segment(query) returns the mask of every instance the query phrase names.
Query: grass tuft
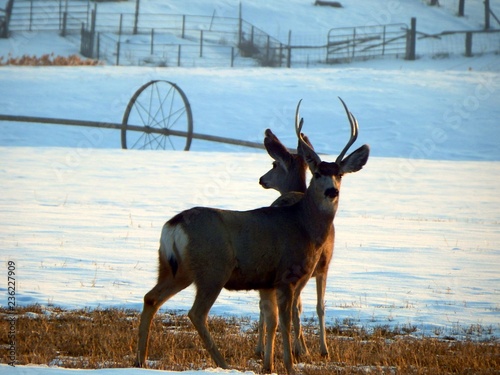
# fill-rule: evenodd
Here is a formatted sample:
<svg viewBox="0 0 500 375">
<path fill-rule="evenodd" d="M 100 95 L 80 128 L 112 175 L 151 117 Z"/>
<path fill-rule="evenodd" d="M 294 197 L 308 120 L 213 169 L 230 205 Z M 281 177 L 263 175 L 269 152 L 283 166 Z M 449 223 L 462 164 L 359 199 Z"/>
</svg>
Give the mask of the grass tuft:
<svg viewBox="0 0 500 375">
<path fill-rule="evenodd" d="M 55 56 L 53 52 L 50 54 L 45 54 L 39 57 L 36 56 L 24 55 L 20 57 L 13 57 L 9 54 L 5 60 L 3 56 L 0 56 L 0 66 L 6 65 L 27 66 L 94 66 L 102 64 L 98 60 L 90 59 L 82 59 L 79 55 L 63 56 Z"/>
</svg>

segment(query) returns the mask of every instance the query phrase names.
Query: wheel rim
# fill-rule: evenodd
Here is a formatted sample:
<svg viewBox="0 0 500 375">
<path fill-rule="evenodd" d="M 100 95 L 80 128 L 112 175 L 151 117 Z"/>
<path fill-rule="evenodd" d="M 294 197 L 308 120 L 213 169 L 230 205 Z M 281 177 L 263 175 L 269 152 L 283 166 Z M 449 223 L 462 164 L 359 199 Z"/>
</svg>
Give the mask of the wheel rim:
<svg viewBox="0 0 500 375">
<path fill-rule="evenodd" d="M 160 149 L 189 150 L 191 144 L 193 128 L 190 104 L 184 92 L 174 83 L 163 80 L 154 80 L 143 85 L 134 94 L 128 104 L 123 118 L 121 135 L 122 149 L 145 149 L 156 150 Z M 177 134 L 166 134 L 165 131 L 172 131 Z M 130 129 L 132 127 L 139 128 L 139 131 Z"/>
</svg>

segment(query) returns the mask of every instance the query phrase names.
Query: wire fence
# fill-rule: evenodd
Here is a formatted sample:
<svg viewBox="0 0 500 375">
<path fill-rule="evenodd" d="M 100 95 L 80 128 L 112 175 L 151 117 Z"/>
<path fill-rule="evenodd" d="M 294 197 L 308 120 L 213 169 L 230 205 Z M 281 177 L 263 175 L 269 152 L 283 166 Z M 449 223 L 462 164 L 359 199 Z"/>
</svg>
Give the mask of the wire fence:
<svg viewBox="0 0 500 375">
<path fill-rule="evenodd" d="M 131 13 L 125 14 L 98 12 L 98 4 L 85 0 L 16 0 L 9 26 L 11 31 L 32 31 L 55 30 L 64 36 L 71 36 L 72 40 L 80 37 L 81 53 L 85 56 L 101 60 L 116 65 L 180 66 L 190 67 L 215 66 L 231 67 L 238 66 L 306 67 L 312 65 L 347 62 L 359 59 L 383 58 L 387 56 L 399 58 L 417 57 L 429 55 L 438 58 L 454 55 L 470 56 L 487 53 L 500 53 L 500 34 L 498 29 L 468 32 L 456 31 L 430 35 L 417 31 L 413 56 L 408 54 L 409 29 L 405 24 L 370 27 L 357 27 L 333 29 L 325 36 L 308 34 L 307 38 L 292 38 L 290 33 L 287 42 L 282 42 L 239 17 L 184 15 Z"/>
<path fill-rule="evenodd" d="M 284 47 L 280 42 L 249 23 L 239 18 L 177 15 L 144 14 L 139 17 L 133 14 L 116 14 L 98 13 L 93 9 L 90 26 L 82 28 L 82 54 L 88 57 L 99 58 L 113 64 L 171 66 L 248 66 L 265 65 L 282 66 L 282 56 L 278 51 Z"/>
<path fill-rule="evenodd" d="M 13 2 L 13 7 L 8 26 L 10 31 L 60 31 L 64 36 L 67 30 L 79 30 L 82 22 L 87 22 L 90 6 L 90 1 L 78 0 L 65 1 L 61 0 L 44 1 L 24 0 L 18 0 Z"/>
<path fill-rule="evenodd" d="M 417 38 L 417 54 L 420 56 L 429 56 L 435 58 L 443 58 L 460 55 L 465 56 L 475 56 L 490 53 L 500 53 L 500 30 L 492 30 L 488 31 L 467 31 L 445 32 L 433 35 L 424 35 L 420 34 Z"/>
<path fill-rule="evenodd" d="M 164 38 L 169 39 L 168 35 L 153 32 L 151 36 L 143 35 L 135 36 L 125 41 L 121 41 L 118 35 L 107 33 L 98 33 L 97 38 L 96 58 L 100 60 L 105 60 L 112 64 L 119 65 L 155 66 L 162 67 L 172 66 L 195 67 L 199 66 L 210 67 L 221 66 L 224 62 L 225 66 L 235 66 L 235 62 L 239 56 L 239 50 L 233 46 L 225 45 L 218 45 L 198 43 L 193 42 L 192 44 L 185 43 L 179 44 L 159 41 Z M 255 66 L 256 62 L 251 59 L 247 59 L 247 66 Z M 239 65 L 242 65 L 240 60 Z"/>
</svg>

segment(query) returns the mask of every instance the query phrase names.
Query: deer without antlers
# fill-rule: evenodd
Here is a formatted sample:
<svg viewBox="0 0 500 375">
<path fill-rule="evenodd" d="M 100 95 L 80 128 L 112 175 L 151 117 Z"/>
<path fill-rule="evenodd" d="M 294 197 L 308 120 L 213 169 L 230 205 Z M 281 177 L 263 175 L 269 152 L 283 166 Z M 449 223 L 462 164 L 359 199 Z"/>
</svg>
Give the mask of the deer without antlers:
<svg viewBox="0 0 500 375">
<path fill-rule="evenodd" d="M 287 373 L 293 373 L 293 362 L 290 337 L 292 306 L 296 288 L 310 278 L 321 255 L 321 247 L 326 240 L 336 211 L 340 179 L 343 174 L 360 170 L 367 161 L 369 150 L 366 145 L 338 163 L 322 162 L 314 150 L 305 143 L 300 133 L 302 122 L 296 121 L 296 131 L 301 144 L 302 154 L 314 176 L 302 199 L 292 205 L 280 207 L 264 207 L 248 211 L 234 211 L 203 207 L 197 207 L 181 212 L 165 223 L 160 238 L 158 283 L 144 296 L 144 305 L 140 320 L 137 365 L 144 366 L 146 362 L 150 327 L 153 316 L 166 300 L 193 283 L 197 289 L 194 303 L 188 315 L 199 334 L 206 349 L 219 367 L 229 368 L 218 349 L 207 328 L 208 312 L 223 288 L 234 290 L 248 290 L 252 289 L 275 290 L 279 315 L 279 323 L 283 339 L 283 359 Z M 273 359 L 267 352 L 264 361 L 265 370 L 273 370 Z"/>
</svg>

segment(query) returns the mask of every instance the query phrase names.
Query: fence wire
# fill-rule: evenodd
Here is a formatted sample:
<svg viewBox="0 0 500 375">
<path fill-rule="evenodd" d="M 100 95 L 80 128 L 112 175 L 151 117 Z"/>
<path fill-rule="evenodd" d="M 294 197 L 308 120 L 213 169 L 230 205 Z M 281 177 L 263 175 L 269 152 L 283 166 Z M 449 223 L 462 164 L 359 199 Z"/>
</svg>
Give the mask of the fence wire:
<svg viewBox="0 0 500 375">
<path fill-rule="evenodd" d="M 183 66 L 187 67 L 210 66 L 248 66 L 303 67 L 387 56 L 405 58 L 406 40 L 406 25 L 379 25 L 380 31 L 366 28 L 348 28 L 336 29 L 327 35 L 303 34 L 297 37 L 290 33 L 286 41 L 279 40 L 240 18 L 212 16 L 159 14 L 124 14 L 98 12 L 96 3 L 85 0 L 16 0 L 10 26 L 11 31 L 33 31 L 54 30 L 74 40 L 79 36 L 83 54 L 88 57 L 96 58 L 118 65 Z M 453 32 L 430 36 L 417 32 L 416 52 L 417 56 L 447 57 L 453 55 L 474 55 L 488 53 L 500 53 L 500 34 L 498 29 L 491 32 L 474 32 L 469 38 L 468 48 L 465 32 Z M 449 10 L 458 8 L 458 0 L 439 0 L 442 7 Z M 95 25 L 92 27 L 92 14 L 95 10 Z M 472 15 L 480 20 L 479 14 Z"/>
</svg>

